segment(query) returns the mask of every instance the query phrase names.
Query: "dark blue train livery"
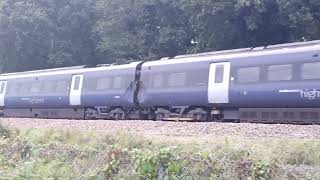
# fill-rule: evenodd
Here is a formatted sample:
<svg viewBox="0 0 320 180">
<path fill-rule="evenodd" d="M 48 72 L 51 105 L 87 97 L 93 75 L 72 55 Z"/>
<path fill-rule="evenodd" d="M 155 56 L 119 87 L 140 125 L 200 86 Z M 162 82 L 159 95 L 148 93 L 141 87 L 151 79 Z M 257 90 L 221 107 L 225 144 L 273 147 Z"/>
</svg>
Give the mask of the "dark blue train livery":
<svg viewBox="0 0 320 180">
<path fill-rule="evenodd" d="M 165 58 L 157 61 L 137 62 L 121 65 L 104 65 L 89 68 L 84 66 L 5 74 L 0 75 L 0 100 L 1 114 L 6 117 L 70 118 L 75 119 L 110 119 L 123 120 L 136 119 L 159 120 L 220 121 L 234 121 L 272 123 L 295 123 L 320 124 L 320 41 L 304 42 L 269 46 L 203 53 Z"/>
</svg>

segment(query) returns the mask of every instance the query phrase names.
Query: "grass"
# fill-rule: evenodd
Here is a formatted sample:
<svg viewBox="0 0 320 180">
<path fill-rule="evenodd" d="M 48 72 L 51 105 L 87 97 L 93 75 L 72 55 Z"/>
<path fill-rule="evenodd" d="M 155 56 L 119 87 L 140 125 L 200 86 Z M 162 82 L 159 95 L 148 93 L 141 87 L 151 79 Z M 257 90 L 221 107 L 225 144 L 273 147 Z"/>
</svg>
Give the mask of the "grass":
<svg viewBox="0 0 320 180">
<path fill-rule="evenodd" d="M 105 134 L 93 132 L 55 130 L 23 129 L 7 129 L 0 126 L 0 179 L 213 179 L 300 179 L 318 179 L 320 175 L 320 141 L 312 140 L 266 139 L 250 139 L 234 137 L 190 137 L 146 136 L 139 134 L 120 132 L 113 134 Z"/>
</svg>

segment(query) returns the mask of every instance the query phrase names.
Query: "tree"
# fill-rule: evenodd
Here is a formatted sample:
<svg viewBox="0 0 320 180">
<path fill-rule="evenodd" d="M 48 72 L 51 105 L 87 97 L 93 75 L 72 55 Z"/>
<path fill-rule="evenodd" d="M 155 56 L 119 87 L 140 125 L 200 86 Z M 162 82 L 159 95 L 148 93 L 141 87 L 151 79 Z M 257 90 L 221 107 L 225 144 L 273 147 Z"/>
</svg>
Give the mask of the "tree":
<svg viewBox="0 0 320 180">
<path fill-rule="evenodd" d="M 319 1 L 314 0 L 312 1 L 296 0 L 292 1 L 284 0 L 219 0 L 215 1 L 205 0 L 195 0 L 193 1 L 186 1 L 185 3 L 191 18 L 190 19 L 193 25 L 195 34 L 195 38 L 198 43 L 195 51 L 200 52 L 214 50 L 228 49 L 255 46 L 259 46 L 282 43 L 300 41 L 304 38 L 310 40 L 320 38 L 319 29 L 320 31 L 319 16 Z"/>
<path fill-rule="evenodd" d="M 2 61 L 2 71 L 6 72 L 65 66 L 75 65 L 95 61 L 95 42 L 92 38 L 91 26 L 95 23 L 93 8 L 93 1 L 87 0 L 69 0 L 65 1 L 45 0 L 2 0 L 0 10 L 0 37 L 2 40 L 0 44 Z"/>
<path fill-rule="evenodd" d="M 0 64 L 2 72 L 9 72 L 77 65 L 93 65 L 101 63 L 111 63 L 118 62 L 155 60 L 164 57 L 171 57 L 182 54 L 229 49 L 258 46 L 307 40 L 320 39 L 320 0 L 314 0 L 182 0 L 66 0 L 62 1 L 52 0 L 0 0 Z"/>
<path fill-rule="evenodd" d="M 110 55 L 114 58 L 122 60 L 148 60 L 155 59 L 166 56 L 173 56 L 179 54 L 184 54 L 186 49 L 191 45 L 190 43 L 192 30 L 188 23 L 188 18 L 184 10 L 179 7 L 179 3 L 175 1 L 161 0 L 152 0 L 148 1 L 136 0 L 133 5 L 126 0 L 113 1 L 111 0 L 100 0 L 98 3 L 97 9 L 100 18 L 95 27 L 95 31 L 99 36 L 100 40 L 98 46 L 100 51 Z"/>
</svg>

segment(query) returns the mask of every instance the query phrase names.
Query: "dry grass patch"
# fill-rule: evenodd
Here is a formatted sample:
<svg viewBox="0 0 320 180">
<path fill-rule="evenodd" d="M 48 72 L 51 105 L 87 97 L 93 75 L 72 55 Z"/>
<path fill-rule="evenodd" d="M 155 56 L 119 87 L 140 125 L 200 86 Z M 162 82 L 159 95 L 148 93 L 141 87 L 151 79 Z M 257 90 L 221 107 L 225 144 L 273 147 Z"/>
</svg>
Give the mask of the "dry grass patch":
<svg viewBox="0 0 320 180">
<path fill-rule="evenodd" d="M 109 133 L 62 130 L 16 129 L 10 130 L 0 127 L 0 175 L 2 179 L 79 179 L 249 179 L 317 179 L 320 175 L 320 142 L 315 140 L 262 139 L 230 137 L 196 136 L 145 136 L 140 134 L 121 131 L 114 134 Z"/>
</svg>

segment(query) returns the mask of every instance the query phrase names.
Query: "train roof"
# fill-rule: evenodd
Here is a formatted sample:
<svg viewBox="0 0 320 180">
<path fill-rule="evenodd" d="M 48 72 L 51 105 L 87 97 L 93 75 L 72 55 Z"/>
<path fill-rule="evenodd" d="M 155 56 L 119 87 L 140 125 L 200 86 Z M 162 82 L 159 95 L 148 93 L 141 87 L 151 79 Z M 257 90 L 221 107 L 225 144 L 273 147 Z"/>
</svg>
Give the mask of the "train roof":
<svg viewBox="0 0 320 180">
<path fill-rule="evenodd" d="M 75 74 L 79 74 L 89 72 L 94 72 L 105 71 L 116 70 L 132 68 L 136 68 L 138 64 L 142 63 L 140 62 L 132 62 L 132 63 L 120 65 L 99 65 L 96 67 L 76 66 L 71 67 L 59 68 L 41 70 L 29 71 L 13 73 L 8 73 L 0 75 L 0 80 L 4 80 L 21 78 L 34 77 L 47 76 L 56 75 Z"/>
<path fill-rule="evenodd" d="M 189 63 L 205 61 L 211 60 L 210 61 L 228 60 L 240 58 L 251 57 L 263 56 L 268 55 L 285 54 L 302 52 L 311 51 L 318 51 L 318 55 L 320 56 L 320 40 L 316 40 L 314 41 L 304 42 L 292 43 L 276 45 L 265 46 L 252 48 L 246 48 L 230 50 L 210 52 L 194 54 L 177 56 L 173 58 L 165 58 L 161 60 L 154 61 L 150 61 L 143 64 L 143 66 L 150 66 L 165 65 L 174 64 Z"/>
</svg>

